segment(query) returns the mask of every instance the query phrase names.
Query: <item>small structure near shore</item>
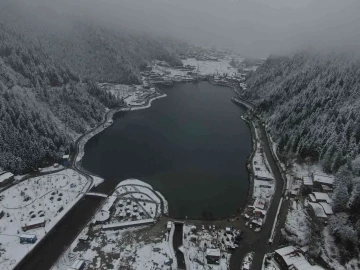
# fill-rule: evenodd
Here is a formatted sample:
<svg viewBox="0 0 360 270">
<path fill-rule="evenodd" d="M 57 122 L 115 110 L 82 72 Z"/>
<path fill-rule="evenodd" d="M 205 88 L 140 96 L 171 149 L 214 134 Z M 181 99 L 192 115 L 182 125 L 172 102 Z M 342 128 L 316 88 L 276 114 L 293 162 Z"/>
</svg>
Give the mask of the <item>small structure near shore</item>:
<svg viewBox="0 0 360 270">
<path fill-rule="evenodd" d="M 221 257 L 220 249 L 216 248 L 217 249 L 209 248 L 206 251 L 206 255 L 207 263 L 210 264 L 219 264 L 220 257 Z"/>
</svg>

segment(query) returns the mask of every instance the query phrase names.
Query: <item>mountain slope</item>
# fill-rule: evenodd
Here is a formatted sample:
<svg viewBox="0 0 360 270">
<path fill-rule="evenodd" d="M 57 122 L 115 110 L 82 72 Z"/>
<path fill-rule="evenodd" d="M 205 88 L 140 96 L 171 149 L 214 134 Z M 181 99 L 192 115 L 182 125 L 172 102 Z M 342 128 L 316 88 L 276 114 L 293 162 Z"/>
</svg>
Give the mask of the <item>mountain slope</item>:
<svg viewBox="0 0 360 270">
<path fill-rule="evenodd" d="M 302 159 L 309 158 L 313 161 L 321 161 L 328 172 L 336 172 L 340 166 L 353 159 L 359 152 L 360 130 L 360 63 L 359 58 L 351 54 L 321 54 L 309 52 L 304 52 L 288 57 L 271 57 L 254 73 L 247 78 L 248 90 L 244 93 L 245 97 L 256 103 L 260 112 L 268 117 L 268 123 L 272 134 L 279 145 L 280 152 L 299 155 Z"/>
<path fill-rule="evenodd" d="M 28 19 L 32 13 L 22 14 L 22 10 L 12 6 L 11 2 L 3 1 L 0 5 L 0 145 L 0 168 L 17 173 L 27 172 L 54 161 L 73 148 L 73 139 L 101 121 L 106 109 L 122 105 L 122 101 L 115 98 L 98 87 L 96 82 L 139 83 L 139 70 L 154 59 L 161 59 L 177 65 L 179 60 L 176 52 L 177 48 L 170 43 L 164 44 L 148 36 L 134 35 L 90 22 L 70 18 L 66 20 L 51 13 L 46 16 L 55 18 L 44 25 L 41 13 L 34 20 Z"/>
</svg>

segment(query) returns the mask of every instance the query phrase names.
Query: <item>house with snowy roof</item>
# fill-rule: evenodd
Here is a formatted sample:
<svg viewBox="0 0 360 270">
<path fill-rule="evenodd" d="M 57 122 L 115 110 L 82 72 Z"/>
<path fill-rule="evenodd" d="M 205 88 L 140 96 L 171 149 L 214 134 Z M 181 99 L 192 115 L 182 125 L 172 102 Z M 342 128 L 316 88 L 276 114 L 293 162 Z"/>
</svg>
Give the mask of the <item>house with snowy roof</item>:
<svg viewBox="0 0 360 270">
<path fill-rule="evenodd" d="M 0 187 L 6 186 L 11 181 L 14 179 L 14 175 L 10 172 L 1 172 L 0 175 Z"/>
<path fill-rule="evenodd" d="M 216 248 L 217 249 L 209 248 L 207 249 L 206 250 L 206 255 L 207 263 L 210 264 L 219 264 L 221 253 L 220 254 L 220 249 Z"/>
<path fill-rule="evenodd" d="M 327 193 L 319 192 L 314 192 L 309 195 L 309 196 L 312 200 L 315 199 L 315 202 L 322 202 L 331 203 L 332 201 L 332 200 Z M 313 196 L 310 196 L 311 195 Z"/>
<path fill-rule="evenodd" d="M 275 249 L 274 258 L 275 260 L 282 270 L 324 270 L 323 268 L 316 265 L 311 265 L 306 259 L 303 254 L 301 250 L 293 246 L 287 246 L 276 250 Z"/>
<path fill-rule="evenodd" d="M 304 194 L 308 194 L 313 191 L 313 182 L 312 177 L 308 176 L 304 176 L 302 179 L 302 190 Z"/>
<path fill-rule="evenodd" d="M 314 217 L 320 219 L 327 219 L 327 215 L 323 207 L 318 203 L 314 203 L 310 202 L 308 203 L 309 209 L 309 213 Z"/>
<path fill-rule="evenodd" d="M 318 190 L 325 191 L 333 188 L 334 178 L 333 176 L 323 174 L 313 173 L 312 175 L 312 179 L 314 184 L 313 186 L 314 190 Z"/>
</svg>

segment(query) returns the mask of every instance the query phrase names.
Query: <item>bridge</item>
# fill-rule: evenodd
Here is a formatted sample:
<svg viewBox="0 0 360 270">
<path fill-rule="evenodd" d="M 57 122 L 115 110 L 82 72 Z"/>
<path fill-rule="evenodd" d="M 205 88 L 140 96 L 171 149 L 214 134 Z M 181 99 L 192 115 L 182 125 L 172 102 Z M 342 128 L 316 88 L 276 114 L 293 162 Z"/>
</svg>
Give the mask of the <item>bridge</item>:
<svg viewBox="0 0 360 270">
<path fill-rule="evenodd" d="M 90 196 L 101 197 L 106 198 L 109 196 L 107 195 L 102 193 L 92 192 L 89 192 L 85 193 L 85 195 Z"/>
</svg>

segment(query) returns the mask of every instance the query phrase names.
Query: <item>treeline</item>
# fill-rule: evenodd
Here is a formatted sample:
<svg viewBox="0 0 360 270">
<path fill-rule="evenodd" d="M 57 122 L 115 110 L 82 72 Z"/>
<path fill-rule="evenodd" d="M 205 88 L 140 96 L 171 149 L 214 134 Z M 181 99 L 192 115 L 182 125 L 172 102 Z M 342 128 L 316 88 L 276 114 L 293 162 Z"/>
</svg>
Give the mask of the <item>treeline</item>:
<svg viewBox="0 0 360 270">
<path fill-rule="evenodd" d="M 55 14 L 48 14 L 47 17 L 53 17 L 54 21 L 44 21 L 41 13 L 33 13 L 29 10 L 25 12 L 17 6 L 13 6 L 11 1 L 3 1 L 0 5 L 0 168 L 17 173 L 23 173 L 55 161 L 72 149 L 75 138 L 100 122 L 107 108 L 111 108 L 123 105 L 123 101 L 98 87 L 97 82 L 139 83 L 139 71 L 154 59 L 164 60 L 177 66 L 180 62 L 176 52 L 187 45 L 175 45 L 168 41 L 162 42 L 145 35 L 137 35 L 96 25 L 92 22 L 60 17 Z"/>
<path fill-rule="evenodd" d="M 259 112 L 267 117 L 269 127 L 274 138 L 279 144 L 280 153 L 295 154 L 301 158 L 316 162 L 321 162 L 326 172 L 335 172 L 343 165 L 352 160 L 359 154 L 360 128 L 360 64 L 359 57 L 349 54 L 323 54 L 308 52 L 302 52 L 289 57 L 271 57 L 255 72 L 251 74 L 247 80 L 249 88 L 244 92 L 245 97 L 253 101 L 257 106 Z"/>
</svg>

